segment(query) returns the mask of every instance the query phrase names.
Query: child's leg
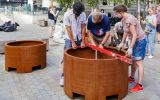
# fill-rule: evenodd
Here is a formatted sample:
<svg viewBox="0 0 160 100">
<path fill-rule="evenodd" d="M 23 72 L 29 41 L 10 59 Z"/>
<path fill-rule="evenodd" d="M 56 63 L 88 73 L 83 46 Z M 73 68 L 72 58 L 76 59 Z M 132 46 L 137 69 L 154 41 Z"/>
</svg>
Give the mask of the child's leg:
<svg viewBox="0 0 160 100">
<path fill-rule="evenodd" d="M 49 35 L 50 33 L 49 37 L 52 38 L 53 37 L 52 26 L 50 26 L 49 29 Z"/>
</svg>

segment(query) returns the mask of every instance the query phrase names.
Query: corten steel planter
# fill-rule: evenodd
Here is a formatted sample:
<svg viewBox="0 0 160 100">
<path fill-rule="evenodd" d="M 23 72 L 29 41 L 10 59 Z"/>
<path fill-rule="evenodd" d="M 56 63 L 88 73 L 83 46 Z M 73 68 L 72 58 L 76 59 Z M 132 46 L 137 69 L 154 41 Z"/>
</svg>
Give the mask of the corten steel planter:
<svg viewBox="0 0 160 100">
<path fill-rule="evenodd" d="M 42 68 L 45 68 L 46 64 L 46 42 L 42 41 L 32 41 L 28 40 L 30 41 L 20 41 L 10 42 L 5 44 L 5 67 L 6 71 L 9 71 L 10 68 L 16 68 L 16 71 L 19 73 L 23 73 L 32 72 L 32 67 L 39 66 Z"/>
<path fill-rule="evenodd" d="M 109 96 L 117 95 L 118 96 L 118 100 L 120 100 L 125 96 L 127 95 L 128 91 L 128 64 L 125 63 L 117 59 L 103 54 L 99 52 L 97 54 L 97 58 L 99 59 L 95 59 L 95 51 L 89 48 L 79 48 L 75 50 L 73 49 L 69 49 L 65 51 L 64 58 L 64 90 L 66 94 L 67 95 L 72 98 L 73 98 L 73 93 L 79 94 L 85 96 L 85 100 L 106 100 L 106 97 Z M 109 48 L 106 50 L 109 50 L 117 53 L 121 55 L 125 55 L 125 53 L 123 52 L 119 52 L 114 48 Z"/>
</svg>

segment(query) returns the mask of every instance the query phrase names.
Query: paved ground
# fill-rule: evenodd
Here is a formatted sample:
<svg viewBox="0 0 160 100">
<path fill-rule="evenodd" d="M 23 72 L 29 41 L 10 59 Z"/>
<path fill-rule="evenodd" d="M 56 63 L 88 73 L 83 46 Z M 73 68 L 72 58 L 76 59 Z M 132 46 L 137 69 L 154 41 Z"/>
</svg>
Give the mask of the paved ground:
<svg viewBox="0 0 160 100">
<path fill-rule="evenodd" d="M 47 53 L 47 66 L 45 69 L 41 70 L 35 70 L 35 71 L 31 73 L 21 74 L 17 74 L 15 71 L 7 72 L 4 69 L 4 55 L 0 55 L 0 100 L 70 100 L 65 94 L 62 87 L 59 86 L 59 80 L 61 72 L 60 63 L 61 60 L 63 55 L 63 42 L 63 38 L 58 38 L 59 36 L 61 37 L 61 35 L 59 35 L 61 31 L 60 27 L 58 27 L 56 32 L 57 36 L 56 41 L 60 41 L 62 44 L 56 43 L 51 39 L 50 40 L 50 48 L 48 52 Z M 156 49 L 155 58 L 151 59 L 146 58 L 144 62 L 145 74 L 144 81 L 143 86 L 144 84 L 144 91 L 137 93 L 129 93 L 128 91 L 128 95 L 122 100 L 160 100 L 160 85 L 159 87 L 160 81 L 160 60 L 159 62 L 160 56 L 160 50 L 159 52 L 160 45 L 156 44 Z M 36 25 L 22 25 L 18 28 L 17 32 L 26 32 L 31 32 L 35 34 L 37 33 L 41 33 L 48 34 L 48 30 L 47 27 L 40 27 Z M 82 97 L 78 97 L 80 98 L 76 98 L 73 100 L 81 100 L 85 99 Z M 129 87 L 133 87 L 134 83 L 133 84 L 129 84 Z M 6 33 L 6 35 L 9 34 L 13 34 L 11 33 Z"/>
</svg>

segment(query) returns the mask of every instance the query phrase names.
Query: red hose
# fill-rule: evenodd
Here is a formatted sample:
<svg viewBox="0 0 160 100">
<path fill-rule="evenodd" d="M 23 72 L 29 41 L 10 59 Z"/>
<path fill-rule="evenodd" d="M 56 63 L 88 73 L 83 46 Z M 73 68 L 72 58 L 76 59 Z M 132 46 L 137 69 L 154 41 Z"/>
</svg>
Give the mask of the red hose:
<svg viewBox="0 0 160 100">
<path fill-rule="evenodd" d="M 100 52 L 107 55 L 111 56 L 124 62 L 128 64 L 131 64 L 132 60 L 131 62 L 131 59 L 127 58 L 126 56 L 122 56 L 116 53 L 114 53 L 108 50 L 100 48 L 96 46 L 92 45 L 88 43 L 86 43 L 87 46 Z"/>
</svg>

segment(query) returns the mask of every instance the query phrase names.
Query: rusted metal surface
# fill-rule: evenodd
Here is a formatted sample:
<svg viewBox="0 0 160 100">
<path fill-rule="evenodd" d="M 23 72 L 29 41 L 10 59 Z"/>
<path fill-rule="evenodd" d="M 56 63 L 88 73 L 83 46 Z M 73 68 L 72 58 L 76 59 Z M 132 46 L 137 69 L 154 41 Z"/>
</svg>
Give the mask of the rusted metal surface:
<svg viewBox="0 0 160 100">
<path fill-rule="evenodd" d="M 10 42 L 5 44 L 5 67 L 6 71 L 9 71 L 10 68 L 16 68 L 16 70 L 19 74 L 20 73 L 32 72 L 32 67 L 39 66 L 42 68 L 45 68 L 46 64 L 46 42 L 42 41 L 16 41 L 14 42 Z"/>
<path fill-rule="evenodd" d="M 128 64 L 118 59 L 104 54 L 99 52 L 97 52 L 97 59 L 95 59 L 95 50 L 93 50 L 87 47 L 88 48 L 79 48 L 75 50 L 74 49 L 70 49 L 66 51 L 65 50 L 64 59 L 64 90 L 66 94 L 67 95 L 72 98 L 73 98 L 73 93 L 75 93 L 80 94 L 85 96 L 85 100 L 106 100 L 106 96 L 118 95 L 118 99 L 121 100 L 128 92 Z M 123 56 L 126 54 L 123 52 L 117 52 L 116 49 L 112 48 L 108 48 L 107 50 L 118 53 L 119 54 Z"/>
</svg>

